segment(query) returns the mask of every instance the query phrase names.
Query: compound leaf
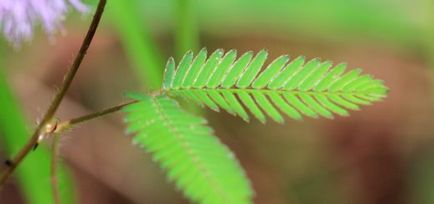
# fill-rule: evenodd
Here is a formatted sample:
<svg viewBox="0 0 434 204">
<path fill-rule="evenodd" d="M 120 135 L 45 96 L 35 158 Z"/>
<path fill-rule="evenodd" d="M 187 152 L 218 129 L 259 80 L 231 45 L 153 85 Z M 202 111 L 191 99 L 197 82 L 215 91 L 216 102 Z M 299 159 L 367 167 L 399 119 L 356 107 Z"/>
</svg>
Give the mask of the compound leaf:
<svg viewBox="0 0 434 204">
<path fill-rule="evenodd" d="M 265 115 L 267 115 L 277 122 L 283 122 L 282 113 L 295 120 L 300 120 L 302 115 L 316 118 L 320 116 L 327 118 L 334 118 L 333 113 L 342 116 L 348 116 L 348 110 L 359 110 L 361 105 L 368 105 L 380 100 L 386 96 L 388 89 L 384 86 L 382 81 L 376 79 L 369 75 L 363 74 L 361 69 L 356 69 L 345 73 L 346 64 L 339 64 L 333 67 L 332 61 L 323 61 L 317 58 L 306 61 L 304 57 L 298 57 L 291 61 L 287 55 L 281 56 L 272 61 L 269 65 L 265 66 L 268 55 L 267 51 L 262 50 L 253 57 L 253 52 L 247 52 L 236 59 L 237 51 L 231 50 L 225 54 L 222 49 L 216 50 L 206 61 L 206 50 L 202 49 L 198 55 L 202 64 L 194 64 L 195 69 L 192 73 L 185 70 L 192 58 L 192 52 L 187 52 L 183 60 L 177 66 L 173 64 L 173 58 L 170 59 L 166 69 L 163 91 L 169 95 L 180 96 L 185 99 L 190 100 L 217 111 L 223 109 L 248 121 L 251 117 L 246 113 L 246 109 L 256 118 L 262 122 L 266 122 Z M 189 79 L 187 85 L 177 83 L 185 78 Z"/>
<path fill-rule="evenodd" d="M 135 134 L 133 138 L 133 142 L 152 154 L 154 159 L 167 173 L 169 180 L 174 181 L 178 187 L 194 202 L 215 204 L 228 203 L 235 203 L 239 204 L 250 203 L 253 192 L 243 170 L 234 156 L 232 152 L 213 135 L 213 130 L 207 125 L 207 121 L 201 117 L 195 116 L 182 110 L 176 101 L 164 95 L 160 96 L 150 96 L 136 95 L 133 98 L 139 101 L 122 109 L 126 112 L 127 132 Z M 222 97 L 213 96 L 205 100 L 211 100 L 222 101 Z M 201 97 L 196 100 L 202 100 Z M 224 106 L 228 106 L 227 102 Z M 198 95 L 204 94 L 203 92 Z"/>
</svg>

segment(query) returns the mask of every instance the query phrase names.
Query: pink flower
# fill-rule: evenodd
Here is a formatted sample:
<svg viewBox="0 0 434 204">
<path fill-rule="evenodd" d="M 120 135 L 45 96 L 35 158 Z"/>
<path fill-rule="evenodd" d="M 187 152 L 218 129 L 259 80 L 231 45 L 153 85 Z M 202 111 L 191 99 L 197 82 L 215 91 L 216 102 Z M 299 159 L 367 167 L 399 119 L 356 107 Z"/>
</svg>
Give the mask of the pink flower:
<svg viewBox="0 0 434 204">
<path fill-rule="evenodd" d="M 12 43 L 13 46 L 18 47 L 21 45 L 23 41 L 30 41 L 33 35 L 33 29 L 36 24 L 41 24 L 43 28 L 48 35 L 53 35 L 61 26 L 61 24 L 65 17 L 65 15 L 68 11 L 68 7 L 71 6 L 76 10 L 82 13 L 86 13 L 88 11 L 88 7 L 79 0 L 0 0 L 0 27 L 7 40 Z"/>
</svg>

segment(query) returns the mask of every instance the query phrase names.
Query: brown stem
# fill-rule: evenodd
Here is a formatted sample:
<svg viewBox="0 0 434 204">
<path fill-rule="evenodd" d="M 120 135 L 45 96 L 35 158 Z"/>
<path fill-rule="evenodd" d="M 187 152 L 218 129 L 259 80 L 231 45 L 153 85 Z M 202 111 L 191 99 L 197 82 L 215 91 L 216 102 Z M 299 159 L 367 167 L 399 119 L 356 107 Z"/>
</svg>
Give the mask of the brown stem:
<svg viewBox="0 0 434 204">
<path fill-rule="evenodd" d="M 60 88 L 56 94 L 49 107 L 45 113 L 42 120 L 39 124 L 35 129 L 31 137 L 27 143 L 11 161 L 0 178 L 0 190 L 4 184 L 14 171 L 20 163 L 33 148 L 37 144 L 39 135 L 44 126 L 51 121 L 68 89 L 70 86 L 91 43 L 94 35 L 98 26 L 106 4 L 106 0 L 100 0 L 92 21 L 85 38 L 82 43 L 81 47 L 70 68 L 66 74 L 63 82 Z"/>
<path fill-rule="evenodd" d="M 102 116 L 118 111 L 124 107 L 131 104 L 139 102 L 137 100 L 133 100 L 131 101 L 125 102 L 116 106 L 111 107 L 103 110 L 85 115 L 62 122 L 57 125 L 57 129 L 54 131 L 57 133 L 61 133 L 65 131 L 67 129 L 74 125 L 88 121 Z"/>
<path fill-rule="evenodd" d="M 129 101 L 113 107 L 93 113 L 76 118 L 69 120 L 69 125 L 73 125 L 87 121 L 104 115 L 118 111 L 124 107 L 131 104 L 138 102 L 139 101 L 134 100 L 133 101 Z"/>
</svg>

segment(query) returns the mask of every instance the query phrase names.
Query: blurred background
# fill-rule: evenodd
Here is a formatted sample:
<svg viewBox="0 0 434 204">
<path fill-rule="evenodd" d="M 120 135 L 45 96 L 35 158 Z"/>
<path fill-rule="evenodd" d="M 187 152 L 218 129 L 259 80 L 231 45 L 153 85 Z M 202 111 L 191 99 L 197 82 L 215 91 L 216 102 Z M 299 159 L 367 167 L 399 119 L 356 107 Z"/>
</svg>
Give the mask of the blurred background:
<svg viewBox="0 0 434 204">
<path fill-rule="evenodd" d="M 394 204 L 434 204 L 434 121 L 433 81 L 434 71 L 434 3 L 430 0 L 273 0 L 210 0 L 206 1 L 192 0 L 110 0 L 107 5 L 101 25 L 79 72 L 59 110 L 58 118 L 67 119 L 96 111 L 124 101 L 124 93 L 130 91 L 143 92 L 158 88 L 166 59 L 171 56 L 178 58 L 187 50 L 205 47 L 210 51 L 220 48 L 237 50 L 241 53 L 249 50 L 258 51 L 264 48 L 269 51 L 272 59 L 285 53 L 293 57 L 301 55 L 311 58 L 329 59 L 337 63 L 346 61 L 351 69 L 360 67 L 377 78 L 383 79 L 390 90 L 389 96 L 383 101 L 354 112 L 348 118 L 337 117 L 333 120 L 306 118 L 302 121 L 288 120 L 283 126 L 271 121 L 264 125 L 255 120 L 247 124 L 240 119 L 225 113 L 202 111 L 222 141 L 234 151 L 248 175 L 256 192 L 255 204 L 315 204 L 319 203 Z M 62 176 L 66 177 L 61 185 L 61 192 L 67 203 L 108 203 L 189 203 L 172 184 L 167 182 L 163 173 L 147 154 L 131 144 L 129 137 L 125 135 L 121 114 L 117 113 L 81 125 L 64 135 L 61 142 Z M 72 12 L 65 23 L 66 34 L 49 39 L 40 29 L 31 43 L 16 51 L 2 39 L 0 59 L 0 159 L 7 159 L 21 147 L 47 106 L 79 47 L 88 27 L 92 14 L 84 16 Z M 49 142 L 32 154 L 0 193 L 0 203 L 52 203 L 49 174 Z M 95 9 L 96 1 L 85 1 Z"/>
</svg>

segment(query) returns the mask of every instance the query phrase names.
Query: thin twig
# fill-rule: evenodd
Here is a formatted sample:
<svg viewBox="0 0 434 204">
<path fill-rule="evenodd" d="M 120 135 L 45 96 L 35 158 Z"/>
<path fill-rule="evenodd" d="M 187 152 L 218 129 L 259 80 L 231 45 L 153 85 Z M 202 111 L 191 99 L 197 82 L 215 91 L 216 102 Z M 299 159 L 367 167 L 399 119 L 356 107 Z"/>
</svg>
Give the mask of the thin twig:
<svg viewBox="0 0 434 204">
<path fill-rule="evenodd" d="M 59 151 L 60 133 L 53 133 L 52 148 L 51 170 L 51 179 L 52 191 L 54 202 L 56 204 L 61 204 L 58 181 L 58 161 L 60 156 Z"/>
<path fill-rule="evenodd" d="M 138 102 L 139 101 L 133 100 L 134 101 L 129 101 L 116 106 L 111 107 L 103 110 L 86 115 L 68 120 L 63 122 L 58 123 L 54 132 L 53 133 L 52 149 L 51 172 L 51 179 L 53 199 L 55 204 L 61 204 L 58 181 L 58 162 L 60 156 L 59 153 L 59 149 L 60 137 L 63 132 L 72 126 L 80 123 L 84 122 L 118 111 L 124 107 L 131 104 Z"/>
<path fill-rule="evenodd" d="M 70 128 L 70 127 L 96 118 L 118 111 L 124 107 L 131 104 L 139 102 L 137 100 L 133 100 L 106 109 L 96 112 L 85 115 L 75 118 L 61 122 L 57 125 L 56 133 L 61 133 Z"/>
<path fill-rule="evenodd" d="M 41 131 L 45 125 L 51 121 L 67 91 L 70 86 L 91 43 L 94 35 L 98 26 L 106 4 L 106 0 L 100 0 L 92 21 L 85 38 L 77 55 L 73 63 L 70 68 L 66 74 L 63 82 L 60 88 L 56 94 L 50 105 L 48 109 L 44 115 L 42 120 L 39 124 L 35 129 L 31 137 L 27 143 L 11 161 L 11 165 L 8 166 L 0 178 L 0 190 L 4 184 L 14 171 L 20 163 L 33 148 L 37 144 L 39 135 L 41 134 Z"/>
<path fill-rule="evenodd" d="M 131 104 L 138 102 L 139 101 L 134 100 L 133 101 L 129 101 L 113 107 L 93 113 L 76 118 L 69 120 L 70 121 L 69 123 L 70 125 L 74 125 L 80 123 L 96 118 L 104 115 L 118 111 L 124 107 Z"/>
</svg>

